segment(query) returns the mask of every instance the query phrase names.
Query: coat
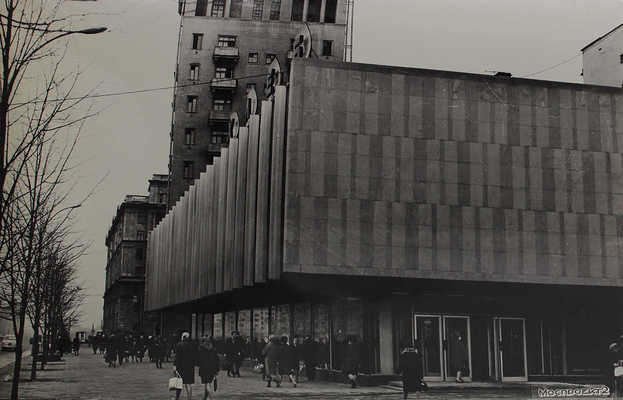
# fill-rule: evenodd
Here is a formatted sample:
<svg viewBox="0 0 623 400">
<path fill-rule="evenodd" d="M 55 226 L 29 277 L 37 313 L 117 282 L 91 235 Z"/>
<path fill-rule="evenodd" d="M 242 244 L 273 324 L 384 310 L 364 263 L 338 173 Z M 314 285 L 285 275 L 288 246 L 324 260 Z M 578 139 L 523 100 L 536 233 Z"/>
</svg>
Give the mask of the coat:
<svg viewBox="0 0 623 400">
<path fill-rule="evenodd" d="M 297 348 L 294 346 L 286 344 L 281 344 L 281 352 L 279 358 L 279 371 L 281 375 L 288 375 L 292 371 L 298 370 L 298 363 Z"/>
<path fill-rule="evenodd" d="M 196 364 L 197 350 L 196 346 L 191 341 L 180 341 L 175 348 L 175 359 L 174 364 L 178 372 L 182 378 L 185 384 L 194 384 L 194 368 Z"/>
<path fill-rule="evenodd" d="M 219 371 L 219 358 L 217 353 L 214 348 L 210 349 L 203 345 L 200 345 L 198 351 L 198 358 L 199 374 L 201 378 L 205 381 L 210 382 Z"/>
<path fill-rule="evenodd" d="M 360 361 L 360 349 L 358 343 L 347 343 L 343 348 L 342 372 L 346 374 L 357 374 L 358 372 Z"/>
<path fill-rule="evenodd" d="M 412 392 L 422 390 L 423 367 L 421 354 L 413 349 L 409 349 L 400 353 L 399 364 L 399 371 L 401 372 L 403 380 L 403 384 L 407 392 Z"/>
<path fill-rule="evenodd" d="M 265 360 L 265 375 L 269 376 L 272 375 L 279 375 L 279 369 L 278 367 L 282 352 L 282 345 L 275 342 L 269 342 L 262 351 L 262 354 Z"/>
</svg>

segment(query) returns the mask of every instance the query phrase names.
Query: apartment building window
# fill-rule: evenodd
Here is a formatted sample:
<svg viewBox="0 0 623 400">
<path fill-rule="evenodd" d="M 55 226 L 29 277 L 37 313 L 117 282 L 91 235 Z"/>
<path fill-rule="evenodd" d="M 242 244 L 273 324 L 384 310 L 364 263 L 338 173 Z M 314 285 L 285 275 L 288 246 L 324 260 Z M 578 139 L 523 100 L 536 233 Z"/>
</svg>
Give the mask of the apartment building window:
<svg viewBox="0 0 623 400">
<path fill-rule="evenodd" d="M 322 52 L 322 56 L 332 56 L 332 47 L 333 41 L 329 40 L 323 40 Z"/>
<path fill-rule="evenodd" d="M 259 54 L 258 52 L 250 52 L 248 55 L 248 63 L 251 64 L 258 64 Z"/>
<path fill-rule="evenodd" d="M 303 20 L 304 0 L 293 0 L 292 3 L 292 7 L 291 20 L 294 21 L 301 21 Z"/>
<path fill-rule="evenodd" d="M 326 0 L 325 10 L 324 21 L 326 23 L 335 23 L 336 21 L 337 4 L 337 0 Z"/>
<path fill-rule="evenodd" d="M 147 223 L 147 214 L 145 213 L 139 213 L 137 216 L 137 223 L 142 225 L 146 225 Z"/>
<path fill-rule="evenodd" d="M 159 203 L 164 204 L 167 202 L 167 195 L 164 193 L 160 193 L 159 196 Z"/>
<path fill-rule="evenodd" d="M 143 260 L 144 258 L 144 249 L 142 248 L 136 248 L 136 251 L 135 256 L 136 260 Z"/>
<path fill-rule="evenodd" d="M 193 38 L 192 49 L 195 50 L 201 50 L 202 48 L 203 34 L 197 33 L 193 33 Z"/>
<path fill-rule="evenodd" d="M 621 54 L 620 57 L 620 63 L 623 64 L 623 54 Z"/>
<path fill-rule="evenodd" d="M 191 64 L 190 67 L 190 78 L 188 78 L 192 81 L 196 81 L 199 80 L 199 71 L 200 65 L 198 64 Z"/>
<path fill-rule="evenodd" d="M 186 129 L 185 130 L 185 144 L 186 146 L 190 146 L 195 145 L 195 141 L 196 131 L 194 128 L 188 128 Z"/>
<path fill-rule="evenodd" d="M 265 64 L 270 64 L 276 57 L 276 55 L 271 53 L 267 53 L 266 55 Z"/>
<path fill-rule="evenodd" d="M 280 16 L 281 0 L 272 0 L 271 4 L 270 13 L 270 20 L 279 20 Z"/>
<path fill-rule="evenodd" d="M 212 7 L 211 14 L 212 17 L 224 17 L 224 13 L 226 0 L 214 0 Z"/>
<path fill-rule="evenodd" d="M 195 16 L 205 16 L 207 11 L 207 0 L 196 0 L 196 3 Z"/>
<path fill-rule="evenodd" d="M 220 133 L 218 132 L 214 132 L 212 137 L 211 138 L 211 143 L 214 144 L 227 144 L 228 138 L 226 133 L 224 132 Z"/>
<path fill-rule="evenodd" d="M 253 4 L 252 15 L 252 19 L 257 20 L 261 20 L 262 18 L 263 12 L 264 0 L 254 0 Z"/>
<path fill-rule="evenodd" d="M 309 0 L 308 7 L 307 19 L 305 19 L 309 22 L 320 22 L 321 5 L 322 1 L 320 0 Z"/>
<path fill-rule="evenodd" d="M 230 68 L 224 67 L 217 67 L 215 70 L 215 78 L 218 79 L 227 79 L 232 77 L 232 71 Z"/>
<path fill-rule="evenodd" d="M 231 100 L 229 99 L 214 99 L 213 102 L 213 110 L 216 111 L 231 111 Z"/>
<path fill-rule="evenodd" d="M 196 113 L 197 109 L 198 96 L 187 96 L 187 112 L 190 113 Z"/>
<path fill-rule="evenodd" d="M 233 0 L 231 1 L 230 10 L 230 17 L 233 18 L 241 18 L 242 10 L 242 6 L 243 0 Z"/>
<path fill-rule="evenodd" d="M 184 161 L 183 168 L 183 178 L 186 179 L 192 179 L 193 177 L 193 169 L 194 163 L 191 161 Z"/>
<path fill-rule="evenodd" d="M 236 36 L 228 35 L 219 35 L 218 37 L 217 46 L 222 48 L 225 47 L 236 47 Z"/>
<path fill-rule="evenodd" d="M 137 240 L 146 240 L 145 231 L 141 230 L 137 230 L 136 234 Z"/>
</svg>

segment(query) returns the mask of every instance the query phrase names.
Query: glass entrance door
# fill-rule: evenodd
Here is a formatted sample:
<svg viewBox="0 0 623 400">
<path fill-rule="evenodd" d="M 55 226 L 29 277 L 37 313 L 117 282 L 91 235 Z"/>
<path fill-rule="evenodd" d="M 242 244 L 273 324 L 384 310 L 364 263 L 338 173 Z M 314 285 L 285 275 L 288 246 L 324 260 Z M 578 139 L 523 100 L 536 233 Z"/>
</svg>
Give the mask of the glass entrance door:
<svg viewBox="0 0 623 400">
<path fill-rule="evenodd" d="M 452 381 L 458 378 L 458 373 L 460 370 L 461 378 L 465 381 L 471 381 L 471 348 L 470 325 L 469 317 L 461 316 L 443 316 L 444 334 L 445 372 L 446 380 Z"/>
<path fill-rule="evenodd" d="M 419 341 L 422 352 L 423 371 L 423 375 L 426 380 L 443 380 L 442 367 L 442 340 L 441 317 L 432 315 L 415 315 L 415 339 Z"/>
<path fill-rule="evenodd" d="M 525 330 L 525 320 L 521 318 L 499 318 L 498 341 L 499 345 L 500 363 L 500 369 L 502 381 L 527 381 L 526 349 Z"/>
</svg>

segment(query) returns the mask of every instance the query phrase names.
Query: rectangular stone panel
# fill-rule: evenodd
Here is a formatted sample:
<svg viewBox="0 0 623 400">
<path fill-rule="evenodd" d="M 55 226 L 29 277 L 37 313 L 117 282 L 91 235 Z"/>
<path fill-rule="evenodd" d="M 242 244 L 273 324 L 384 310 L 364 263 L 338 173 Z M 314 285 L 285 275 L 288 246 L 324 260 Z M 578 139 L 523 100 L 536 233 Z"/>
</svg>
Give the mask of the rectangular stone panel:
<svg viewBox="0 0 623 400">
<path fill-rule="evenodd" d="M 259 137 L 257 193 L 256 226 L 255 261 L 255 275 L 254 279 L 256 283 L 266 282 L 268 278 L 268 257 L 269 209 L 270 189 L 271 136 L 272 126 L 271 121 L 273 105 L 271 101 L 263 101 L 261 110 L 260 130 Z"/>
</svg>

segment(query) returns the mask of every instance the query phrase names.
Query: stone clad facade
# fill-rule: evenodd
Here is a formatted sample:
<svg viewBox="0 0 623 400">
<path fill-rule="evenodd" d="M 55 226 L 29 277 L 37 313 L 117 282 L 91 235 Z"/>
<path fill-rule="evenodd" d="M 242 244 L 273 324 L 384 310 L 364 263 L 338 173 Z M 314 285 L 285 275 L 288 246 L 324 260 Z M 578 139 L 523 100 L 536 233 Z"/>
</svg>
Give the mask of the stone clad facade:
<svg viewBox="0 0 623 400">
<path fill-rule="evenodd" d="M 308 336 L 327 341 L 332 350 L 328 363 L 334 370 L 341 367 L 340 349 L 348 335 L 359 338 L 362 348 L 362 372 L 390 374 L 396 372 L 398 355 L 407 343 L 422 346 L 426 380 L 452 380 L 461 367 L 467 380 L 588 379 L 606 373 L 601 354 L 620 329 L 623 240 L 623 95 L 621 89 L 440 71 L 309 60 L 294 60 L 288 86 L 278 86 L 274 98 L 262 102 L 260 114 L 251 116 L 229 145 L 154 230 L 148 242 L 147 310 L 194 315 L 193 334 L 222 336 L 238 328 L 257 338 L 267 333 Z M 459 366 L 453 362 L 461 348 L 468 358 Z"/>
</svg>

